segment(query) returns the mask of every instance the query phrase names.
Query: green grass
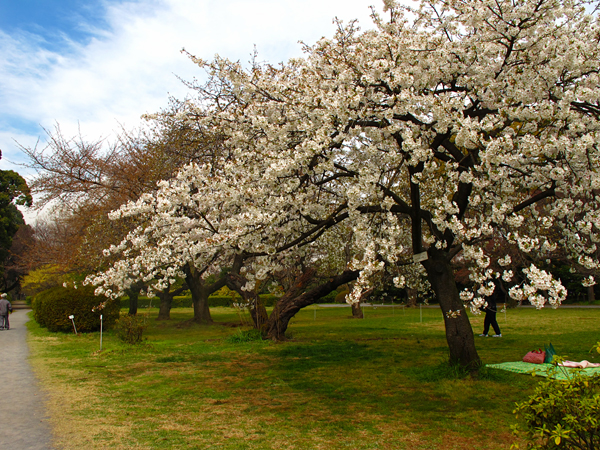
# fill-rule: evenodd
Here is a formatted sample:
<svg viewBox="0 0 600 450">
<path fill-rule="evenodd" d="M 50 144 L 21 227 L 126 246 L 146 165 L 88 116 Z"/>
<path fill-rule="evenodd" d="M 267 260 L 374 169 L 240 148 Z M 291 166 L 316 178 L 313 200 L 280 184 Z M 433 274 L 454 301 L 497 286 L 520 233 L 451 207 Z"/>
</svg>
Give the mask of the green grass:
<svg viewBox="0 0 600 450">
<path fill-rule="evenodd" d="M 249 332 L 225 326 L 179 326 L 192 315 L 191 309 L 174 309 L 171 322 L 155 322 L 156 310 L 151 310 L 145 343 L 133 347 L 122 343 L 110 332 L 104 334 L 104 351 L 99 352 L 99 334 L 76 335 L 50 333 L 29 322 L 33 364 L 50 395 L 50 407 L 58 444 L 68 449 L 319 449 L 510 449 L 514 403 L 526 398 L 538 381 L 533 377 L 484 368 L 476 381 L 446 364 L 447 352 L 442 317 L 438 309 L 423 309 L 409 310 L 367 307 L 364 320 L 349 319 L 350 309 L 324 308 L 303 310 L 293 319 L 290 329 L 291 341 L 280 343 L 258 340 Z M 520 360 L 526 352 L 551 341 L 559 354 L 573 360 L 600 360 L 588 351 L 600 338 L 600 309 L 572 309 L 544 310 L 520 309 L 497 315 L 504 338 L 476 338 L 479 354 L 486 363 Z M 216 307 L 211 311 L 216 322 L 229 323 L 240 320 L 233 309 Z M 484 316 L 470 317 L 476 334 L 481 332 Z"/>
</svg>

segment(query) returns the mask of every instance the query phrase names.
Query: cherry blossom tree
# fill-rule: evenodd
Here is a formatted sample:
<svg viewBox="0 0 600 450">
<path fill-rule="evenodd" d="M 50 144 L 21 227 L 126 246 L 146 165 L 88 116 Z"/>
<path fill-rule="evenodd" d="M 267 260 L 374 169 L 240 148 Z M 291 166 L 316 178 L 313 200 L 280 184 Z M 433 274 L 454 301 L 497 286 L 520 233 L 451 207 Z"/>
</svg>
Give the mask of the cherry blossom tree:
<svg viewBox="0 0 600 450">
<path fill-rule="evenodd" d="M 276 249 L 278 264 L 270 266 L 271 272 L 264 271 L 264 261 L 270 257 L 264 250 L 249 252 L 229 243 L 219 244 L 221 226 L 228 230 L 232 209 L 216 205 L 207 208 L 204 200 L 205 192 L 200 193 L 198 182 L 199 166 L 191 164 L 180 171 L 175 178 L 161 182 L 157 191 L 142 195 L 136 202 L 132 202 L 110 214 L 111 219 L 137 221 L 140 225 L 128 233 L 119 245 L 113 245 L 103 253 L 108 257 L 112 255 L 116 260 L 109 269 L 87 279 L 88 283 L 99 285 L 96 293 L 118 298 L 143 282 L 152 285 L 147 294 L 161 296 L 180 278 L 185 278 L 194 300 L 194 321 L 200 323 L 212 323 L 208 303 L 209 295 L 226 285 L 240 294 L 248 307 L 255 326 L 274 339 L 283 339 L 289 320 L 299 309 L 313 303 L 339 286 L 357 278 L 358 271 L 344 270 L 346 249 L 339 246 L 340 236 L 324 236 L 318 241 L 319 249 L 313 245 L 300 247 L 283 242 Z M 293 285 L 278 302 L 275 311 L 269 316 L 257 293 L 257 287 L 274 272 L 284 272 L 288 267 L 297 266 L 301 258 L 306 269 L 301 271 Z M 326 279 L 315 286 L 313 276 L 318 265 Z M 212 165 L 209 172 L 199 179 L 214 177 L 216 172 Z M 336 228 L 328 232 L 338 234 L 345 230 Z M 309 294 L 301 291 L 312 282 Z M 323 258 L 327 264 L 320 263 Z"/>
<path fill-rule="evenodd" d="M 175 120 L 185 103 L 173 100 L 168 108 L 161 112 L 161 122 L 150 121 L 138 131 L 122 130 L 113 143 L 103 139 L 88 141 L 82 136 L 66 138 L 58 126 L 48 134 L 48 143 L 42 147 L 20 147 L 29 159 L 27 166 L 38 172 L 32 181 L 32 190 L 38 199 L 37 208 L 48 206 L 50 212 L 46 221 L 37 223 L 34 244 L 30 246 L 26 256 L 31 267 L 39 267 L 49 264 L 60 267 L 63 272 L 84 274 L 107 268 L 111 261 L 102 256 L 102 250 L 123 237 L 140 223 L 135 220 L 109 221 L 107 214 L 127 201 L 136 200 L 144 193 L 156 191 L 158 181 L 167 179 L 174 175 L 180 167 L 192 161 L 210 162 L 220 150 L 218 134 L 197 127 L 195 122 Z M 123 293 L 129 296 L 130 314 L 137 314 L 137 297 L 148 283 L 142 280 L 132 280 Z M 166 302 L 172 298 L 173 292 L 160 292 Z M 161 317 L 166 317 L 164 307 Z"/>
<path fill-rule="evenodd" d="M 496 261 L 503 270 L 495 270 L 485 244 L 500 237 L 526 254 L 549 252 L 557 246 L 568 246 L 591 266 L 599 263 L 582 242 L 582 229 L 591 245 L 600 239 L 598 142 L 600 105 L 598 20 L 584 0 L 488 0 L 424 1 L 414 8 L 384 0 L 385 17 L 373 12 L 374 29 L 362 32 L 356 23 L 340 24 L 334 36 L 305 49 L 305 56 L 277 66 L 256 63 L 249 69 L 220 57 L 211 62 L 191 58 L 208 73 L 209 82 L 195 87 L 199 100 L 187 102 L 177 119 L 197 121 L 207 129 L 218 130 L 229 156 L 218 163 L 186 166 L 183 183 L 170 185 L 157 218 L 164 218 L 163 234 L 171 249 L 180 236 L 177 227 L 196 227 L 195 253 L 207 261 L 231 251 L 255 254 L 246 290 L 278 268 L 289 253 L 326 238 L 333 227 L 351 226 L 354 257 L 346 269 L 360 271 L 349 300 L 356 302 L 381 270 L 397 270 L 396 285 L 403 285 L 403 270 L 411 261 L 422 266 L 443 313 L 451 361 L 474 369 L 480 363 L 465 306 L 476 311 L 492 292 L 495 278 L 511 279 L 510 256 Z M 524 271 L 525 281 L 509 290 L 511 295 L 540 307 L 547 303 L 555 307 L 566 297 L 565 287 L 533 263 Z M 470 266 L 473 288 L 460 292 L 455 281 L 453 264 L 457 257 Z M 146 207 L 142 201 L 123 207 L 118 214 L 140 214 Z M 178 212 L 195 198 L 195 223 Z M 558 238 L 537 231 L 550 227 L 559 229 Z M 543 205 L 551 214 L 541 214 L 536 205 Z M 185 239 L 177 245 L 190 246 Z"/>
</svg>

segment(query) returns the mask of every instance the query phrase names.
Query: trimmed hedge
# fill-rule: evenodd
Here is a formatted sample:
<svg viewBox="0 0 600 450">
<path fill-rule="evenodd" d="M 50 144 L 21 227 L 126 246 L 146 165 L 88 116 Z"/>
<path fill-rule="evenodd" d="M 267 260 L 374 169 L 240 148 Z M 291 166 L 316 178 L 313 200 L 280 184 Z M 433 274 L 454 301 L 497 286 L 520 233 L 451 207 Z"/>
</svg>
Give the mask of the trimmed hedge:
<svg viewBox="0 0 600 450">
<path fill-rule="evenodd" d="M 231 307 L 233 303 L 239 301 L 240 297 L 235 297 L 233 300 L 231 296 L 211 296 L 208 301 L 210 307 Z M 176 296 L 173 300 L 171 308 L 190 308 L 193 306 L 191 296 L 180 297 Z M 151 299 L 147 297 L 140 296 L 138 299 L 138 308 L 142 309 L 150 306 L 157 307 L 160 305 L 160 300 L 156 297 Z M 270 307 L 274 306 L 278 298 L 271 294 L 266 294 L 259 297 L 265 302 L 265 306 Z M 120 308 L 129 308 L 129 300 L 127 296 L 120 299 Z"/>
<path fill-rule="evenodd" d="M 85 332 L 96 331 L 100 330 L 100 314 L 103 314 L 103 328 L 111 328 L 119 317 L 120 309 L 119 302 L 94 295 L 94 287 L 87 286 L 76 289 L 58 286 L 39 293 L 33 298 L 32 305 L 34 319 L 42 326 L 53 332 L 60 331 L 68 332 L 73 330 L 73 325 L 69 316 L 73 315 L 77 331 Z M 92 309 L 99 306 L 102 302 L 106 302 L 104 308 L 100 311 L 93 313 Z"/>
<path fill-rule="evenodd" d="M 147 308 L 151 306 L 157 308 L 160 304 L 160 300 L 158 297 L 150 298 L 143 296 L 139 296 L 138 301 L 138 308 L 141 309 Z M 172 308 L 181 307 L 192 307 L 191 297 L 174 297 L 172 304 Z M 120 308 L 129 308 L 129 298 L 126 296 L 120 299 Z"/>
</svg>

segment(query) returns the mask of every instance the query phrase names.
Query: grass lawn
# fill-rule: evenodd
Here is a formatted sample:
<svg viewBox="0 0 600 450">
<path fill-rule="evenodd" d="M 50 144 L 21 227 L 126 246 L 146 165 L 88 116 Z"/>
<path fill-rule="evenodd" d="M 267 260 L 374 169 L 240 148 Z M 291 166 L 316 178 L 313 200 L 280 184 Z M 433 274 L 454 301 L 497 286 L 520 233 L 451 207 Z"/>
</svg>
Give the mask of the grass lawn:
<svg viewBox="0 0 600 450">
<path fill-rule="evenodd" d="M 299 313 L 290 326 L 291 340 L 282 344 L 265 341 L 234 343 L 229 337 L 241 331 L 225 326 L 179 326 L 192 315 L 191 309 L 173 309 L 171 322 L 155 322 L 157 310 L 149 310 L 150 324 L 144 344 L 132 346 L 121 343 L 111 331 L 104 334 L 103 351 L 99 352 L 99 333 L 80 335 L 50 333 L 29 321 L 32 363 L 50 397 L 49 406 L 58 447 L 68 449 L 466 449 L 509 449 L 513 440 L 510 430 L 515 402 L 525 399 L 537 383 L 537 378 L 484 368 L 479 379 L 463 378 L 443 364 L 448 355 L 440 309 L 422 309 L 406 309 L 366 308 L 364 320 L 349 319 L 349 308 L 309 308 Z M 588 353 L 593 344 L 600 340 L 600 309 L 566 309 L 537 311 L 524 308 L 497 315 L 504 338 L 477 338 L 478 352 L 486 364 L 520 360 L 525 353 L 551 341 L 559 354 L 569 359 L 599 361 L 599 356 Z M 211 310 L 215 322 L 238 322 L 237 312 L 226 307 Z M 484 315 L 470 318 L 476 334 L 481 333 Z"/>
</svg>

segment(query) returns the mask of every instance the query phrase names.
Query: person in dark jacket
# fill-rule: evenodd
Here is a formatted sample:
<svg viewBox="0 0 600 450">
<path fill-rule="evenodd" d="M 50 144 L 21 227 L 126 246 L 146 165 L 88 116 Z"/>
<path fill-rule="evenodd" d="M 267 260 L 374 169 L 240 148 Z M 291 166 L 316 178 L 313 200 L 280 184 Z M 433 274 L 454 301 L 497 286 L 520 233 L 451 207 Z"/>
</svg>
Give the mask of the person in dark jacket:
<svg viewBox="0 0 600 450">
<path fill-rule="evenodd" d="M 10 330 L 9 319 L 9 315 L 12 311 L 12 307 L 11 303 L 7 299 L 7 294 L 4 293 L 0 295 L 0 330 L 5 330 L 3 329 Z"/>
<path fill-rule="evenodd" d="M 491 325 L 493 327 L 495 334 L 491 337 L 502 337 L 501 331 L 498 324 L 496 317 L 497 311 L 497 299 L 503 299 L 503 295 L 502 288 L 499 283 L 495 283 L 496 285 L 495 289 L 491 296 L 487 297 L 486 300 L 487 304 L 483 311 L 485 311 L 484 328 L 483 332 L 480 336 L 484 337 L 488 337 L 488 333 Z"/>
</svg>

